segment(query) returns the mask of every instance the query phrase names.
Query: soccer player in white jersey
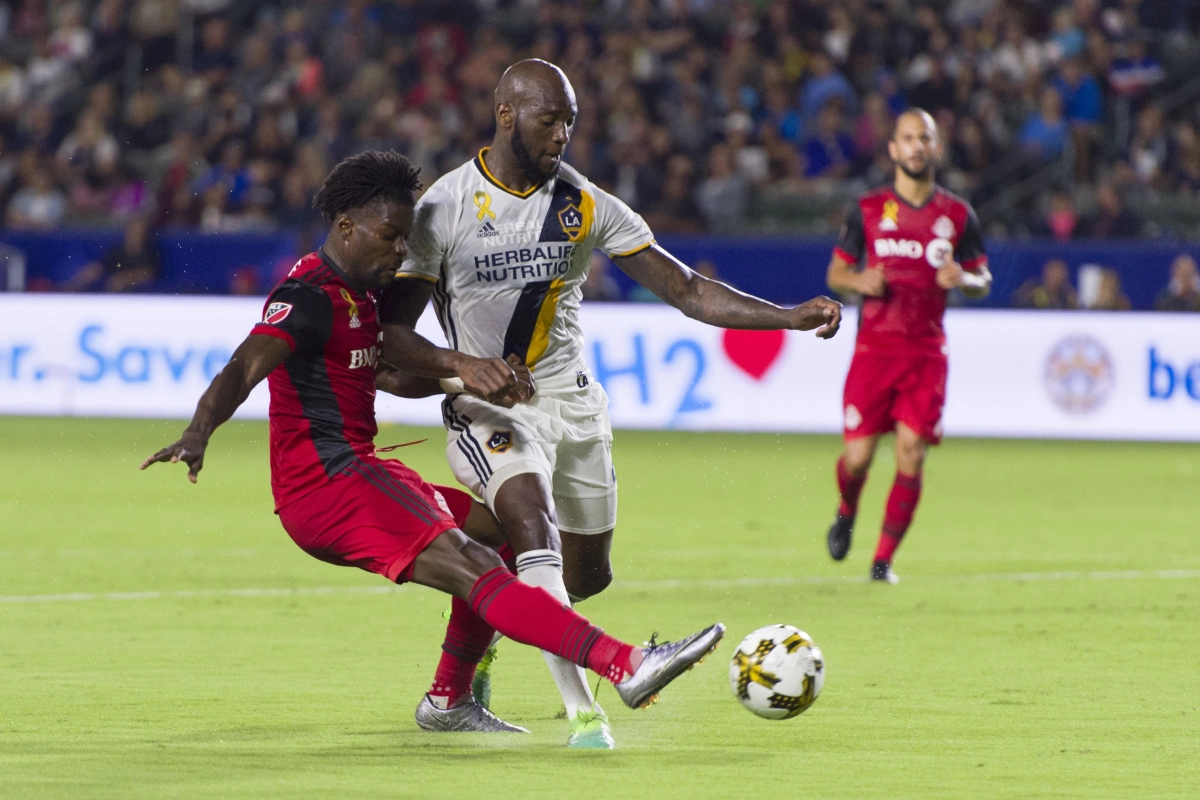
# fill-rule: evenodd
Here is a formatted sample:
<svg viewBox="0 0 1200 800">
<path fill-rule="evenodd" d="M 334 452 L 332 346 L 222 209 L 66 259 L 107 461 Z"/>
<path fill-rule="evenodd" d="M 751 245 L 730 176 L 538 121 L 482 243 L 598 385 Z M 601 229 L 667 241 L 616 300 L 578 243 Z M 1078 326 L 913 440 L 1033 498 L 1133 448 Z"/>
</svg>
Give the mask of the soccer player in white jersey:
<svg viewBox="0 0 1200 800">
<path fill-rule="evenodd" d="M 613 579 L 608 557 L 616 521 L 617 495 L 606 395 L 584 364 L 578 312 L 592 249 L 600 248 L 627 274 L 690 317 L 723 328 L 815 330 L 823 338 L 834 336 L 840 323 L 840 304 L 821 296 L 792 309 L 778 306 L 698 275 L 656 245 L 653 234 L 640 216 L 561 161 L 578 112 L 573 88 L 559 68 L 542 60 L 525 60 L 508 68 L 496 89 L 496 131 L 492 146 L 435 182 L 419 201 L 407 259 L 380 304 L 384 360 L 409 374 L 442 378 L 448 459 L 457 479 L 483 500 L 504 527 L 515 553 L 520 580 L 543 588 L 567 604 L 601 592 Z M 545 654 L 565 704 L 570 726 L 569 747 L 613 747 L 609 725 L 576 664 Z M 506 410 L 468 391 L 476 381 L 465 355 L 526 364 L 533 372 L 537 391 L 530 401 Z M 437 348 L 416 333 L 413 327 L 431 297 L 451 349 Z"/>
</svg>

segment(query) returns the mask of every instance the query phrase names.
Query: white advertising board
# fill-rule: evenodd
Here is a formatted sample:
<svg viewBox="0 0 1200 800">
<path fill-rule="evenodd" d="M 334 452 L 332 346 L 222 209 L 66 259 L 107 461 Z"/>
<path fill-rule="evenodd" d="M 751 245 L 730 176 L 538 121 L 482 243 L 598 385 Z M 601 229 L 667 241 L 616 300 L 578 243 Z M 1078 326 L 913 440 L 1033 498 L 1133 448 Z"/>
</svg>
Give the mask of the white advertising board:
<svg viewBox="0 0 1200 800">
<path fill-rule="evenodd" d="M 947 435 L 1181 440 L 1200 441 L 1200 315 L 952 310 L 946 318 L 950 342 L 950 380 L 944 424 Z M 0 295 L 0 414 L 189 417 L 200 394 L 261 313 L 262 300 L 241 298 Z M 614 427 L 766 431 L 836 432 L 841 430 L 841 387 L 852 354 L 855 317 L 848 309 L 845 329 L 833 341 L 816 340 L 811 333 L 727 332 L 690 321 L 674 310 L 660 305 L 593 305 L 584 307 L 582 321 L 588 340 L 585 355 L 593 374 L 609 391 Z M 421 424 L 440 424 L 437 398 L 411 402 L 381 395 L 377 408 L 381 420 Z M 265 385 L 255 391 L 238 415 L 264 418 L 268 400 Z M 433 341 L 443 341 L 429 313 L 419 327 Z"/>
</svg>

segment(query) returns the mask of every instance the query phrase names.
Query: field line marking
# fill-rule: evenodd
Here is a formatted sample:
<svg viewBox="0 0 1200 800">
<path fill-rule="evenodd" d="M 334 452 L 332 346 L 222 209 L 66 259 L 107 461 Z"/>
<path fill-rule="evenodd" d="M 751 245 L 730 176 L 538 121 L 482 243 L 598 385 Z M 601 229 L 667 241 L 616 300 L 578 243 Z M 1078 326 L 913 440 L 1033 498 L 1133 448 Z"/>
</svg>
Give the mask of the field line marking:
<svg viewBox="0 0 1200 800">
<path fill-rule="evenodd" d="M 30 595 L 0 595 L 0 603 L 15 604 L 65 602 L 183 599 L 301 597 L 345 595 L 383 595 L 398 593 L 404 587 L 389 585 L 374 586 L 273 588 L 243 588 L 167 591 L 111 592 Z M 634 579 L 614 581 L 613 588 L 618 590 L 667 591 L 682 589 L 729 589 L 777 586 L 824 585 L 864 583 L 868 580 L 865 576 L 777 576 L 719 579 Z M 1093 581 L 1116 580 L 1187 580 L 1200 578 L 1200 570 L 1127 570 L 1123 571 L 1072 571 L 1009 573 L 939 576 L 919 576 L 919 581 L 1008 582 L 1012 583 L 1086 580 Z"/>
</svg>

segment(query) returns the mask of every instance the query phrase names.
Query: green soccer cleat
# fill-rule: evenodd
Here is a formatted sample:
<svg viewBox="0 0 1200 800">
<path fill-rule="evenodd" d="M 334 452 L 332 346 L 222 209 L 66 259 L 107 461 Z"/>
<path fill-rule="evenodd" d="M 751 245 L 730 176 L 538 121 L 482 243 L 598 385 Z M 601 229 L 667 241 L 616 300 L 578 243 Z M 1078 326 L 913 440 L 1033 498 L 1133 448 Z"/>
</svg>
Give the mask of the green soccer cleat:
<svg viewBox="0 0 1200 800">
<path fill-rule="evenodd" d="M 591 709 L 580 708 L 570 721 L 567 747 L 577 749 L 615 749 L 615 742 L 612 737 L 608 717 L 599 705 L 595 703 Z"/>
<path fill-rule="evenodd" d="M 492 645 L 487 650 L 477 666 L 475 675 L 472 681 L 472 694 L 476 703 L 486 710 L 490 708 L 491 688 L 491 681 L 490 670 L 498 656 L 497 645 Z"/>
</svg>

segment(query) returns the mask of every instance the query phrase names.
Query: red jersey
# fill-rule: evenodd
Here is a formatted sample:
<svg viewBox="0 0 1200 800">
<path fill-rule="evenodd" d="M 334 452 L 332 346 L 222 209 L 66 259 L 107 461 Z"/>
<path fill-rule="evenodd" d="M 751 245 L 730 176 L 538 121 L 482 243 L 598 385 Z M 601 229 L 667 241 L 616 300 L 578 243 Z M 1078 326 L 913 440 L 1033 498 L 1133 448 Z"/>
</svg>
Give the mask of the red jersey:
<svg viewBox="0 0 1200 800">
<path fill-rule="evenodd" d="M 304 256 L 270 295 L 264 308 L 263 319 L 250 333 L 277 337 L 289 343 L 293 353 L 269 375 L 270 456 L 272 487 L 277 510 L 329 482 L 335 475 L 361 466 L 360 458 L 372 455 L 377 428 L 374 411 L 376 389 L 375 368 L 382 334 L 376 315 L 376 299 L 319 252 Z"/>
<path fill-rule="evenodd" d="M 883 267 L 887 286 L 884 297 L 864 297 L 858 331 L 858 342 L 940 351 L 946 342 L 942 324 L 947 292 L 936 284 L 936 271 L 952 257 L 966 270 L 976 271 L 987 264 L 980 224 L 969 203 L 936 185 L 930 198 L 920 207 L 910 205 L 890 185 L 862 195 L 851 207 L 833 254 L 854 265 L 865 259 L 865 267 Z"/>
</svg>

